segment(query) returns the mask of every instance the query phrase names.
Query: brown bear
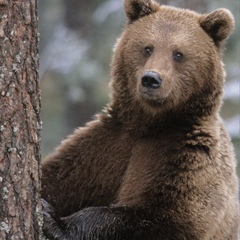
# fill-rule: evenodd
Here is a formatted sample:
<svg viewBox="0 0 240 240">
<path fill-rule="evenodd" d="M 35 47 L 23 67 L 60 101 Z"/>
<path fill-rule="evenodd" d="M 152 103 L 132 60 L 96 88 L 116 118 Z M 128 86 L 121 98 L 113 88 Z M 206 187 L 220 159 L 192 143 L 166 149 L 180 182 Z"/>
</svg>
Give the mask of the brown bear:
<svg viewBox="0 0 240 240">
<path fill-rule="evenodd" d="M 44 232 L 49 239 L 88 240 L 217 240 L 238 239 L 238 182 L 236 172 L 236 164 L 232 144 L 219 115 L 222 99 L 225 74 L 221 58 L 224 40 L 232 33 L 234 21 L 231 13 L 225 9 L 219 9 L 209 14 L 202 15 L 189 10 L 160 5 L 152 0 L 125 0 L 125 11 L 129 21 L 114 50 L 112 66 L 112 94 L 111 101 L 104 113 L 97 115 L 96 119 L 79 129 L 59 146 L 53 154 L 43 161 L 42 170 L 42 191 L 44 214 Z"/>
</svg>

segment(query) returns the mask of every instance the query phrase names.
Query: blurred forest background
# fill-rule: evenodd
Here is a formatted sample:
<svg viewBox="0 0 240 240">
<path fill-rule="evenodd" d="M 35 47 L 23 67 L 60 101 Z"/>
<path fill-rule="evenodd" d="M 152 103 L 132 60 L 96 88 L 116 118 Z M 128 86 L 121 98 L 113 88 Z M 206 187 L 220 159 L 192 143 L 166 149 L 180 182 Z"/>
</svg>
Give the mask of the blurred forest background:
<svg viewBox="0 0 240 240">
<path fill-rule="evenodd" d="M 40 75 L 42 94 L 42 119 L 43 123 L 42 142 L 42 153 L 43 157 L 50 153 L 66 136 L 72 132 L 74 128 L 81 126 L 92 118 L 95 113 L 101 110 L 104 105 L 108 102 L 109 96 L 109 91 L 108 84 L 110 79 L 109 74 L 112 51 L 112 49 L 125 24 L 125 18 L 123 10 L 123 0 L 39 0 L 39 7 L 40 31 Z M 227 50 L 224 59 L 227 71 L 227 80 L 225 87 L 224 105 L 222 109 L 222 114 L 235 145 L 238 160 L 240 161 L 240 14 L 240 0 L 163 0 L 159 3 L 192 9 L 201 13 L 206 13 L 221 7 L 225 7 L 231 10 L 235 17 L 236 21 L 236 28 L 235 32 L 229 40 L 227 46 Z"/>
</svg>

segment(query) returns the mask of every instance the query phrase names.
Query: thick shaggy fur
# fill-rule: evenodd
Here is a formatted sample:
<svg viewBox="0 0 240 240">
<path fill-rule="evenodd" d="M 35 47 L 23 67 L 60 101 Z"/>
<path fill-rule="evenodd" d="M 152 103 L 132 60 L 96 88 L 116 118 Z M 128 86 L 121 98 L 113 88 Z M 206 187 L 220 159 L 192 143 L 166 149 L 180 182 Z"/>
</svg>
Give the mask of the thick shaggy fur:
<svg viewBox="0 0 240 240">
<path fill-rule="evenodd" d="M 128 18 L 128 23 L 115 48 L 112 66 L 112 97 L 105 114 L 97 115 L 96 120 L 79 129 L 59 146 L 53 154 L 43 161 L 42 192 L 44 211 L 44 232 L 51 239 L 86 240 L 168 240 L 182 239 L 195 240 L 236 240 L 238 236 L 238 182 L 236 172 L 236 164 L 232 144 L 219 115 L 225 75 L 221 58 L 223 42 L 232 32 L 234 23 L 231 13 L 225 9 L 219 9 L 209 14 L 201 15 L 191 11 L 161 5 L 151 0 L 125 0 L 125 11 Z M 162 83 L 159 88 L 149 88 L 143 85 L 141 79 L 148 70 L 161 74 Z"/>
</svg>

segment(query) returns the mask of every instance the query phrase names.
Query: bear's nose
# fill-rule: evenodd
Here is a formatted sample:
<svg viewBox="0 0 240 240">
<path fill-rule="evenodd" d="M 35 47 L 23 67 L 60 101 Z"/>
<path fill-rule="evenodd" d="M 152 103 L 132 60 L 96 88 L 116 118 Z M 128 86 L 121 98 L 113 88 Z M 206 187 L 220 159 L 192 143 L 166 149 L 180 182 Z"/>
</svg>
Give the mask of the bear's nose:
<svg viewBox="0 0 240 240">
<path fill-rule="evenodd" d="M 142 85 L 145 87 L 153 89 L 156 89 L 160 87 L 162 83 L 162 80 L 160 74 L 156 72 L 151 71 L 147 71 L 142 78 Z"/>
</svg>

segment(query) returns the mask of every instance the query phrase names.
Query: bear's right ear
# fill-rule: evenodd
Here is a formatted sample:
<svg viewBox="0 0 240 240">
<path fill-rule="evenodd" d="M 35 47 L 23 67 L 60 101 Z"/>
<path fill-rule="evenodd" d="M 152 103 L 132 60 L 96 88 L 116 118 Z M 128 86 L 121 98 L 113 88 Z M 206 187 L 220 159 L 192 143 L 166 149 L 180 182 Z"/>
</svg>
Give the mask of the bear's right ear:
<svg viewBox="0 0 240 240">
<path fill-rule="evenodd" d="M 130 23 L 144 16 L 157 12 L 160 6 L 158 3 L 153 0 L 125 0 L 124 3 L 125 11 L 126 15 L 128 18 Z"/>
</svg>

